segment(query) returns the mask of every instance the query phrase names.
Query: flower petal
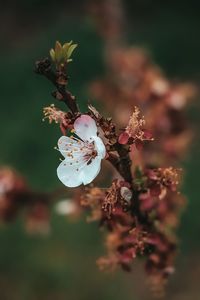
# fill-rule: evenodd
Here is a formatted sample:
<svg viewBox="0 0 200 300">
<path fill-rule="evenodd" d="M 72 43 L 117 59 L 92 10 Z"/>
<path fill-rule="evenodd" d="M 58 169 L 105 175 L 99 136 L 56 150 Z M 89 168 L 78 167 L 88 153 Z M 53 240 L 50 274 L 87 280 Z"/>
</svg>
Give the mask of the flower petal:
<svg viewBox="0 0 200 300">
<path fill-rule="evenodd" d="M 85 140 L 89 141 L 92 140 L 91 136 L 96 136 L 97 134 L 97 127 L 95 122 L 90 116 L 86 115 L 81 115 L 80 117 L 75 120 L 74 125 L 75 132 L 82 140 L 87 141 Z"/>
<path fill-rule="evenodd" d="M 80 139 L 79 141 L 68 137 L 66 136 L 61 136 L 58 141 L 58 146 L 59 150 L 64 157 L 67 157 L 72 150 L 74 152 L 72 153 L 77 153 L 77 154 L 81 152 L 80 150 L 84 145 L 84 144 Z M 76 151 L 73 150 L 75 149 Z"/>
<path fill-rule="evenodd" d="M 65 186 L 70 187 L 76 187 L 82 184 L 82 182 L 80 174 L 82 172 L 82 168 L 76 166 L 76 164 L 69 165 L 71 164 L 69 163 L 66 158 L 65 160 L 61 162 L 57 169 L 57 175 L 60 180 Z"/>
<path fill-rule="evenodd" d="M 63 184 L 68 187 L 76 187 L 82 184 L 83 183 L 84 185 L 88 184 L 94 180 L 94 179 L 98 174 L 100 170 L 101 162 L 101 158 L 97 156 L 97 157 L 92 160 L 90 164 L 85 163 L 87 162 L 82 161 L 78 166 L 78 168 L 76 164 L 71 165 L 66 159 L 60 163 L 60 164 L 57 169 L 57 173 L 58 177 Z"/>
<path fill-rule="evenodd" d="M 86 165 L 82 170 L 80 174 L 80 177 L 84 185 L 88 184 L 93 181 L 98 174 L 99 174 L 101 165 L 101 158 L 97 156 L 92 160 L 90 164 Z"/>
<path fill-rule="evenodd" d="M 98 136 L 93 136 L 92 139 L 94 140 L 95 144 L 95 149 L 97 152 L 98 156 L 102 159 L 105 157 L 106 153 L 106 149 L 104 144 L 101 138 L 97 137 Z"/>
</svg>

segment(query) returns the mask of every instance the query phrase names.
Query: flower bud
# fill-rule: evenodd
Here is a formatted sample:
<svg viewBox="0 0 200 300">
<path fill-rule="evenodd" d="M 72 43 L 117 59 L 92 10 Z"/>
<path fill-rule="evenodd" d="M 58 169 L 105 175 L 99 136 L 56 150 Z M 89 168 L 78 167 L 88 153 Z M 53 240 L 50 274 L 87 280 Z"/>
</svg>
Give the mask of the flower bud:
<svg viewBox="0 0 200 300">
<path fill-rule="evenodd" d="M 132 197 L 132 193 L 130 189 L 124 186 L 122 188 L 121 186 L 120 192 L 121 196 L 126 202 L 130 203 Z"/>
</svg>

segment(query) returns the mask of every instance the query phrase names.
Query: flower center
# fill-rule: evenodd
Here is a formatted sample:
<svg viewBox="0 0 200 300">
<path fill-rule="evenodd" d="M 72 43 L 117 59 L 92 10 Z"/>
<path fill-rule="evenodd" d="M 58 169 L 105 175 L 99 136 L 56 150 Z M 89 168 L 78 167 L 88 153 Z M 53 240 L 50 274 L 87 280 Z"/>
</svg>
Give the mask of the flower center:
<svg viewBox="0 0 200 300">
<path fill-rule="evenodd" d="M 97 151 L 95 150 L 95 146 L 94 142 L 90 142 L 92 143 L 85 143 L 85 147 L 87 148 L 87 152 L 84 154 L 84 158 L 87 162 L 87 164 L 88 166 L 97 155 Z"/>
</svg>

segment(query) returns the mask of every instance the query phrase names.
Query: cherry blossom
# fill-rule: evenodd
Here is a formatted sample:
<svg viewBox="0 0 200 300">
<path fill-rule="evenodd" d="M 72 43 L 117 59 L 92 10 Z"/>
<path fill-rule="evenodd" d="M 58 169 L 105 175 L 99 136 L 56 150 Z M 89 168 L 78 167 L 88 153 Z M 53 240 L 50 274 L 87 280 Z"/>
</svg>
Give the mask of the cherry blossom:
<svg viewBox="0 0 200 300">
<path fill-rule="evenodd" d="M 65 186 L 70 187 L 76 187 L 82 184 L 86 185 L 93 181 L 98 174 L 100 170 L 101 164 L 101 160 L 105 157 L 106 151 L 105 147 L 101 139 L 97 135 L 97 127 L 95 122 L 90 116 L 86 115 L 81 115 L 74 123 L 74 129 L 75 133 L 79 138 L 73 137 L 62 136 L 58 141 L 58 148 L 61 153 L 65 158 L 61 163 L 57 169 L 57 173 L 58 177 Z"/>
</svg>

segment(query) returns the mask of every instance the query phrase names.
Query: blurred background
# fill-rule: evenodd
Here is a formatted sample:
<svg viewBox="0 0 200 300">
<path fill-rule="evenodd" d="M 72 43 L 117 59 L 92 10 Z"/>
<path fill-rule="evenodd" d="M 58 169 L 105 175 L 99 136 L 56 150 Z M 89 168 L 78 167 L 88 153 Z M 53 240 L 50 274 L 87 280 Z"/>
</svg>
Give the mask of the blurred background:
<svg viewBox="0 0 200 300">
<path fill-rule="evenodd" d="M 58 163 L 58 156 L 53 149 L 60 134 L 59 128 L 42 121 L 42 108 L 54 102 L 50 94 L 52 87 L 48 81 L 33 72 L 35 60 L 45 57 L 57 39 L 62 42 L 73 40 L 79 44 L 73 63 L 69 66 L 70 80 L 69 87 L 79 100 L 80 106 L 84 108 L 89 97 L 88 89 L 90 82 L 104 74 L 105 68 L 103 53 L 103 39 L 99 34 L 91 17 L 89 8 L 92 1 L 76 0 L 72 1 L 22 0 L 14 1 L 8 0 L 1 4 L 0 17 L 0 64 L 1 68 L 0 77 L 1 92 L 0 127 L 1 144 L 0 151 L 0 164 L 14 167 L 26 177 L 30 185 L 37 190 L 51 191 L 60 185 L 55 173 Z M 26 235 L 22 217 L 9 224 L 0 224 L 0 300 L 65 300 L 84 300 L 88 299 L 105 300 L 120 299 L 133 300 L 152 299 L 144 285 L 146 278 L 140 262 L 135 263 L 133 273 L 127 274 L 120 271 L 113 274 L 100 273 L 94 261 L 104 252 L 97 224 L 87 224 L 84 217 L 77 222 L 69 222 L 66 217 L 57 216 L 52 209 L 51 218 L 51 233 L 45 237 Z M 198 86 L 200 79 L 200 3 L 196 0 L 187 1 L 125 0 L 123 3 L 127 29 L 125 35 L 131 45 L 144 47 L 151 55 L 156 63 L 161 67 L 169 78 L 192 81 Z M 200 224 L 199 217 L 200 203 L 198 194 L 200 162 L 199 157 L 199 104 L 197 96 L 195 101 L 190 104 L 187 114 L 188 121 L 194 133 L 189 155 L 181 162 L 186 171 L 182 189 L 188 199 L 188 205 L 183 215 L 180 230 L 180 251 L 176 266 L 176 271 L 170 280 L 166 299 L 200 299 L 199 279 L 200 275 Z"/>
</svg>

